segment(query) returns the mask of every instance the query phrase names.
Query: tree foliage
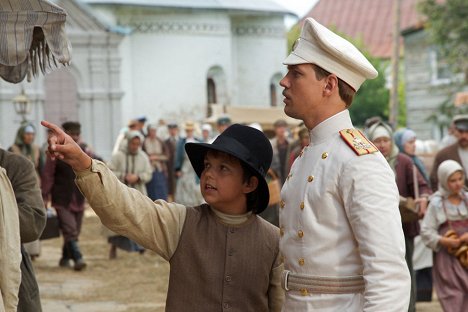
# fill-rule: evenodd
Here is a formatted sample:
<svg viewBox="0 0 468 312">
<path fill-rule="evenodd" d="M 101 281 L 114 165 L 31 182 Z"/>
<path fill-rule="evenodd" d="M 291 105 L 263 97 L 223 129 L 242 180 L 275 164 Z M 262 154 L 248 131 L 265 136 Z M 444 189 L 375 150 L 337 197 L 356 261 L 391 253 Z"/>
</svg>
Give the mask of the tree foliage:
<svg viewBox="0 0 468 312">
<path fill-rule="evenodd" d="M 447 61 L 454 73 L 460 72 L 464 74 L 465 82 L 468 82 L 468 0 L 447 0 L 443 1 L 437 0 L 421 0 L 418 5 L 418 9 L 426 18 L 425 26 L 430 35 L 431 43 L 439 47 L 440 51 Z"/>
</svg>

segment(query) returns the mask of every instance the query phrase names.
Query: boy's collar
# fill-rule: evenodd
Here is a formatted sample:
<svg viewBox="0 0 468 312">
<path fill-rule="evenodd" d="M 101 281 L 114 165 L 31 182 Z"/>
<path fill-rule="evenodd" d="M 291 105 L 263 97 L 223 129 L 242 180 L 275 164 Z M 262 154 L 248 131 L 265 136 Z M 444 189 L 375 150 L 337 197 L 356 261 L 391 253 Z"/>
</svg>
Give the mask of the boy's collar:
<svg viewBox="0 0 468 312">
<path fill-rule="evenodd" d="M 210 206 L 210 209 L 214 212 L 217 217 L 221 219 L 224 223 L 231 225 L 238 225 L 243 223 L 248 220 L 251 215 L 252 215 L 252 211 L 248 211 L 247 213 L 239 215 L 234 215 L 228 214 L 221 212 Z"/>
</svg>

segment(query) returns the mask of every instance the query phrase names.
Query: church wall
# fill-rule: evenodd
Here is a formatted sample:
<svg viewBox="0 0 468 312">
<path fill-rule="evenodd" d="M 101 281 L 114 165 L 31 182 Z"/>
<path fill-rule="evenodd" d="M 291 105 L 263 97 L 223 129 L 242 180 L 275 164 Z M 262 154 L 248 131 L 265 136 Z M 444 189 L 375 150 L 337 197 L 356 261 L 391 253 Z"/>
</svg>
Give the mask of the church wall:
<svg viewBox="0 0 468 312">
<path fill-rule="evenodd" d="M 287 54 L 286 43 L 286 35 L 282 19 L 282 17 L 277 16 L 271 17 L 270 16 L 253 18 L 245 17 L 233 18 L 233 40 L 235 43 L 237 76 L 234 84 L 236 89 L 235 105 L 259 106 L 263 107 L 270 106 L 270 82 L 275 73 L 281 72 L 285 72 L 285 67 L 282 63 Z"/>
</svg>

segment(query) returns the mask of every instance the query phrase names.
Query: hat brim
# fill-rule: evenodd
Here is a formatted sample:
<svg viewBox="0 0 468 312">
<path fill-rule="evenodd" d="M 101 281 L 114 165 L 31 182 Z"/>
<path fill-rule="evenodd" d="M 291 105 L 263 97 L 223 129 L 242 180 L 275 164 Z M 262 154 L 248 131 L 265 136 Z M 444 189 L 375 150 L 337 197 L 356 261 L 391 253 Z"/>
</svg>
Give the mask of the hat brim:
<svg viewBox="0 0 468 312">
<path fill-rule="evenodd" d="M 464 124 L 461 124 L 455 125 L 455 128 L 460 131 L 467 131 L 468 129 L 468 124 L 462 123 Z"/>
<path fill-rule="evenodd" d="M 302 64 L 311 63 L 311 62 L 297 55 L 293 52 L 292 51 L 289 55 L 283 62 L 284 65 L 295 65 Z"/>
<path fill-rule="evenodd" d="M 205 154 L 210 150 L 222 152 L 231 155 L 235 157 L 240 161 L 249 167 L 258 179 L 259 183 L 257 188 L 258 192 L 258 204 L 257 208 L 252 212 L 259 214 L 267 208 L 269 200 L 269 192 L 268 185 L 266 181 L 264 176 L 258 170 L 242 160 L 243 157 L 237 153 L 234 149 L 230 149 L 223 146 L 215 145 L 207 143 L 185 143 L 185 150 L 192 165 L 199 179 L 204 169 L 204 164 Z"/>
</svg>

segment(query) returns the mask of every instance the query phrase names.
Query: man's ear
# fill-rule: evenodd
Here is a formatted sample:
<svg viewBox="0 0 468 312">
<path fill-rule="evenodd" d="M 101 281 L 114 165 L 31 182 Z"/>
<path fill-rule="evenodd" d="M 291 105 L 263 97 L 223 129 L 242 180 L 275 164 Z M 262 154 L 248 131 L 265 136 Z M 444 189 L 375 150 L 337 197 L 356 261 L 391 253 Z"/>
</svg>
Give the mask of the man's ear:
<svg viewBox="0 0 468 312">
<path fill-rule="evenodd" d="M 334 90 L 338 88 L 338 79 L 335 74 L 331 74 L 325 78 L 325 83 L 324 94 L 326 95 L 330 95 Z"/>
<path fill-rule="evenodd" d="M 258 177 L 254 176 L 251 176 L 248 182 L 244 183 L 244 190 L 243 190 L 246 194 L 251 192 L 255 190 L 258 186 L 259 182 Z"/>
</svg>

